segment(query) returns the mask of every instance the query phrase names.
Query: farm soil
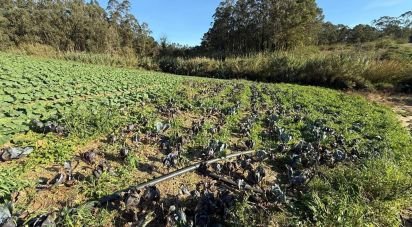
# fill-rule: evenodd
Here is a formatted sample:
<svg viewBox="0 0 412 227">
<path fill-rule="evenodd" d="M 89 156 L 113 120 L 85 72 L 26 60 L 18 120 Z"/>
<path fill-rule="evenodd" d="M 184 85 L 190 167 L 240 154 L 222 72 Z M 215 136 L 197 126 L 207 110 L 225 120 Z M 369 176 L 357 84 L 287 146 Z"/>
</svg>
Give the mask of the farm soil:
<svg viewBox="0 0 412 227">
<path fill-rule="evenodd" d="M 405 94 L 377 93 L 373 93 L 366 92 L 362 93 L 357 93 L 365 97 L 369 100 L 378 103 L 382 104 L 390 108 L 397 114 L 398 118 L 404 127 L 409 128 L 407 129 L 412 129 L 412 95 Z"/>
</svg>

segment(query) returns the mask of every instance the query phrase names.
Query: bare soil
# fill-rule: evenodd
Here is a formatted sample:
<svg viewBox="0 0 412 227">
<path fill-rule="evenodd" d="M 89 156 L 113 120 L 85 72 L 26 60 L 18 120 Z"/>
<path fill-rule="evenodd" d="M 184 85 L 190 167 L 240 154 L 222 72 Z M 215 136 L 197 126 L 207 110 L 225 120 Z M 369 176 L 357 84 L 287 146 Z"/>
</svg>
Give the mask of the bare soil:
<svg viewBox="0 0 412 227">
<path fill-rule="evenodd" d="M 368 100 L 379 103 L 383 104 L 389 107 L 396 113 L 397 113 L 399 119 L 404 127 L 407 127 L 408 129 L 412 129 L 412 95 L 405 94 L 373 93 L 361 93 L 361 95 L 365 96 Z"/>
</svg>

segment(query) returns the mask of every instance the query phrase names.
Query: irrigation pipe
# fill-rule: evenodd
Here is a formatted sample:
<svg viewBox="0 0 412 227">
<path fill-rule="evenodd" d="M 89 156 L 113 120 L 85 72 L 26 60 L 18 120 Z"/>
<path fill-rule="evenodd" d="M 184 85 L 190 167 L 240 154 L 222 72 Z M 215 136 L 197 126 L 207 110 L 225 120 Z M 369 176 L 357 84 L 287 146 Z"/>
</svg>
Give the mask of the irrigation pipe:
<svg viewBox="0 0 412 227">
<path fill-rule="evenodd" d="M 211 164 L 245 155 L 257 153 L 253 150 L 251 151 L 247 151 L 231 154 L 221 158 L 217 158 L 210 160 L 198 163 L 173 172 L 162 176 L 141 184 L 134 186 L 128 188 L 114 193 L 112 195 L 106 196 L 100 199 L 97 206 L 101 206 L 108 203 L 119 199 L 122 197 L 122 193 L 127 192 L 131 190 L 135 190 L 135 191 L 143 189 L 147 187 L 153 186 L 160 183 L 185 174 L 193 171 L 199 168 L 203 164 L 209 165 Z M 246 185 L 245 189 L 256 191 L 253 187 Z M 234 183 L 233 181 L 229 181 L 228 182 L 226 178 L 225 182 L 233 185 Z M 212 175 L 211 177 L 216 178 L 216 175 Z M 262 191 L 258 190 L 259 194 Z"/>
<path fill-rule="evenodd" d="M 210 177 L 223 182 L 231 185 L 236 187 L 237 186 L 236 182 L 232 180 L 216 174 L 208 172 L 208 173 L 205 174 Z M 262 189 L 256 188 L 253 187 L 247 184 L 243 185 L 244 189 L 252 191 L 258 193 L 262 194 L 265 193 Z"/>
</svg>

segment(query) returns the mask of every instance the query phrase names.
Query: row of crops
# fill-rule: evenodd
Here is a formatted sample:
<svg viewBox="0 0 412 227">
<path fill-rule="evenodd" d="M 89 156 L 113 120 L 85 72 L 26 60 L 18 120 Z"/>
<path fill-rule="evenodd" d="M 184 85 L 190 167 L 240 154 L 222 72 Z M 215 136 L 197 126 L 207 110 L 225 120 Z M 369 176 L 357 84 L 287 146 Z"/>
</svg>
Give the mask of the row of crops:
<svg viewBox="0 0 412 227">
<path fill-rule="evenodd" d="M 1 150 L 0 156 L 0 225 L 59 226 L 202 226 L 229 225 L 241 226 L 294 225 L 400 225 L 399 211 L 411 204 L 411 138 L 388 109 L 369 103 L 363 99 L 326 89 L 282 84 L 267 84 L 242 81 L 227 81 L 174 76 L 149 72 L 86 65 L 70 62 L 42 60 L 0 53 L 1 100 L 0 123 Z M 150 181 L 191 165 L 201 165 L 195 170 L 155 184 Z"/>
<path fill-rule="evenodd" d="M 110 70 L 104 67 L 91 67 L 85 68 L 78 64 L 74 63 L 67 64 L 43 61 L 26 62 L 20 57 L 8 55 L 1 55 L 0 82 L 1 86 L 0 95 L 0 136 L 0 142 L 4 143 L 13 135 L 17 133 L 27 131 L 29 127 L 28 123 L 32 119 L 45 119 L 53 117 L 78 105 L 89 104 L 94 107 L 104 105 L 118 107 L 133 104 L 136 100 L 146 99 L 178 90 L 181 79 L 162 76 L 156 76 L 150 72 L 143 72 L 137 77 L 134 71 L 122 70 Z"/>
</svg>

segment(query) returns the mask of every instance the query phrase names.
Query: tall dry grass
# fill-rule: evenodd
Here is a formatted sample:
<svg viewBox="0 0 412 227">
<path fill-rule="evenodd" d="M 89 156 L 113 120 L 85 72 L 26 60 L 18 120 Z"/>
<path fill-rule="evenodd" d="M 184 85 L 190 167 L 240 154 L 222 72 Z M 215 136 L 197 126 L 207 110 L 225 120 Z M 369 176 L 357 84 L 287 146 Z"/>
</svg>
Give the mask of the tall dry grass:
<svg viewBox="0 0 412 227">
<path fill-rule="evenodd" d="M 389 40 L 383 40 L 378 42 L 366 44 L 359 46 L 349 46 L 341 45 L 318 48 L 314 47 L 303 48 L 290 51 L 282 51 L 271 53 L 252 54 L 240 57 L 229 57 L 224 60 L 201 57 L 191 58 L 161 57 L 157 59 L 137 56 L 131 49 L 122 50 L 116 53 L 61 52 L 49 46 L 38 44 L 24 44 L 7 50 L 15 53 L 68 60 L 86 63 L 122 67 L 141 68 L 149 70 L 158 70 L 174 74 L 229 79 L 247 79 L 257 81 L 295 83 L 340 88 L 360 89 L 391 88 L 398 86 L 407 87 L 412 87 L 411 81 L 412 75 L 412 46 L 399 45 Z"/>
</svg>

